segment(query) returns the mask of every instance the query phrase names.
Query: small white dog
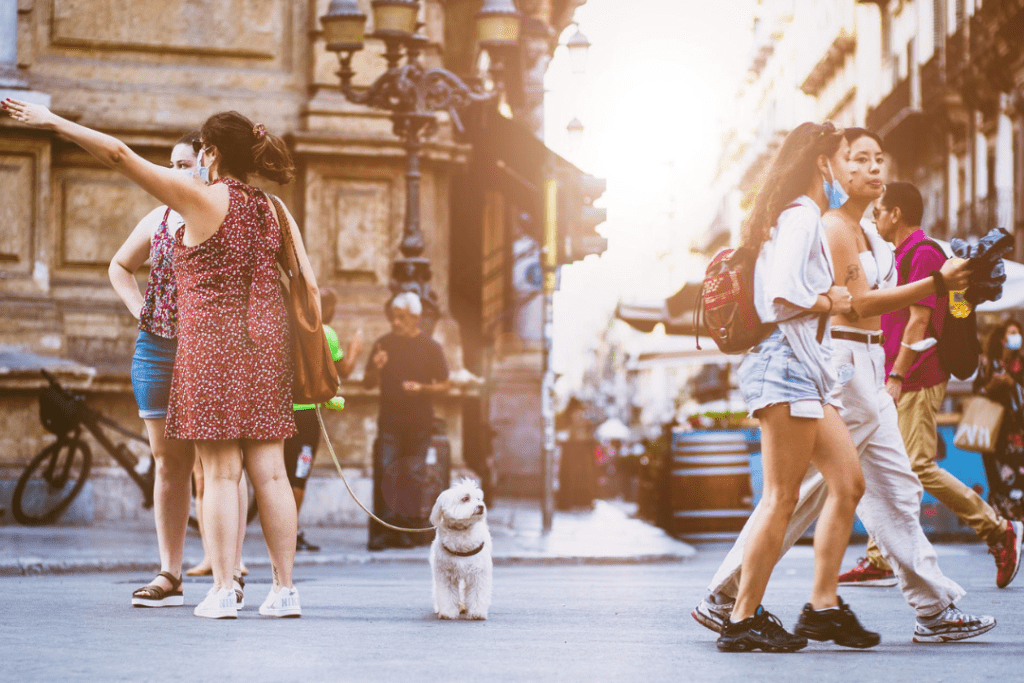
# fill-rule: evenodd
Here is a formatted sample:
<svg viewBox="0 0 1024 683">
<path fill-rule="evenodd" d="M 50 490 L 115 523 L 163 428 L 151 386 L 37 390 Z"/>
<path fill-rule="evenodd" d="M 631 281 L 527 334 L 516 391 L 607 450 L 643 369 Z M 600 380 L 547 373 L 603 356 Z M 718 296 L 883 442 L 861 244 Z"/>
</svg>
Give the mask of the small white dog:
<svg viewBox="0 0 1024 683">
<path fill-rule="evenodd" d="M 434 611 L 442 619 L 457 619 L 464 613 L 468 619 L 487 620 L 492 593 L 492 542 L 486 519 L 486 507 L 483 500 L 483 492 L 473 480 L 464 478 L 439 495 L 430 515 L 430 521 L 436 528 L 436 534 L 430 549 L 430 565 L 432 570 Z"/>
</svg>

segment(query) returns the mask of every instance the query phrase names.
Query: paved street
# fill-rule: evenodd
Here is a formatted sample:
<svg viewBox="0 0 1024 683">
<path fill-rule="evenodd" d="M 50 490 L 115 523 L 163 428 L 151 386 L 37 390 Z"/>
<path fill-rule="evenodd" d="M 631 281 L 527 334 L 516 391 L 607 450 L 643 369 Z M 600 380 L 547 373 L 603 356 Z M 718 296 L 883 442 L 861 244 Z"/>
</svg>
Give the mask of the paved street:
<svg viewBox="0 0 1024 683">
<path fill-rule="evenodd" d="M 942 567 L 970 591 L 962 607 L 996 615 L 1000 626 L 979 640 L 949 645 L 915 645 L 911 643 L 912 615 L 896 589 L 848 589 L 842 592 L 866 624 L 883 632 L 883 644 L 871 651 L 852 651 L 815 643 L 796 655 L 720 654 L 715 650 L 714 635 L 695 624 L 688 614 L 726 547 L 702 546 L 696 560 L 653 564 L 498 566 L 495 571 L 495 598 L 489 622 L 438 622 L 432 615 L 427 564 L 403 562 L 300 567 L 295 574 L 304 605 L 303 619 L 274 621 L 258 617 L 256 608 L 270 586 L 266 568 L 254 569 L 247 591 L 247 605 L 237 622 L 210 622 L 191 615 L 209 580 L 186 583 L 186 608 L 147 610 L 129 608 L 129 591 L 149 578 L 142 572 L 3 577 L 4 615 L 0 636 L 3 651 L 1 681 L 160 681 L 164 680 L 285 681 L 505 681 L 568 680 L 591 681 L 746 681 L 777 680 L 852 681 L 867 677 L 875 681 L 954 681 L 1005 680 L 1006 672 L 1020 670 L 1023 584 L 997 591 L 991 561 L 981 545 L 940 545 Z M 800 545 L 781 561 L 765 602 L 791 626 L 806 596 L 811 567 L 811 548 Z"/>
</svg>

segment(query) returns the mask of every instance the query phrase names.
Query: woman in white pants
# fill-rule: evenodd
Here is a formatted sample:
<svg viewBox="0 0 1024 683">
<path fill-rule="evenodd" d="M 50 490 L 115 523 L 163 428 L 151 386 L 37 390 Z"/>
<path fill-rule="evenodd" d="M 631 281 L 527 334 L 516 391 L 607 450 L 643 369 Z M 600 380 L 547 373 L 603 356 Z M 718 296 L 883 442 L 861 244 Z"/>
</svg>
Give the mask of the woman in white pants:
<svg viewBox="0 0 1024 683">
<path fill-rule="evenodd" d="M 920 525 L 921 484 L 911 469 L 897 421 L 896 407 L 884 387 L 884 357 L 879 330 L 881 313 L 905 307 L 936 290 L 936 277 L 895 288 L 896 273 L 891 250 L 876 236 L 860 229 L 859 219 L 883 191 L 883 159 L 880 141 L 870 132 L 852 127 L 845 132 L 851 151 L 849 163 L 839 172 L 849 190 L 849 200 L 825 215 L 829 248 L 845 283 L 852 263 L 848 251 L 852 249 L 862 271 L 860 282 L 848 281 L 856 292 L 851 313 L 833 316 L 833 342 L 838 380 L 833 396 L 842 403 L 841 415 L 858 450 L 866 488 L 856 512 L 895 569 L 905 598 L 917 614 L 914 642 L 943 642 L 975 637 L 995 626 L 993 617 L 967 615 L 954 606 L 966 591 L 941 573 L 936 554 Z M 740 560 L 754 524 L 763 513 L 759 504 L 710 584 L 707 595 L 691 614 L 699 623 L 713 630 L 719 631 L 733 607 L 742 572 Z M 821 474 L 811 466 L 801 484 L 800 497 L 785 533 L 782 552 L 792 546 L 823 511 L 827 498 L 827 485 Z M 939 273 L 948 288 L 957 289 L 967 285 L 967 267 L 947 262 Z"/>
</svg>

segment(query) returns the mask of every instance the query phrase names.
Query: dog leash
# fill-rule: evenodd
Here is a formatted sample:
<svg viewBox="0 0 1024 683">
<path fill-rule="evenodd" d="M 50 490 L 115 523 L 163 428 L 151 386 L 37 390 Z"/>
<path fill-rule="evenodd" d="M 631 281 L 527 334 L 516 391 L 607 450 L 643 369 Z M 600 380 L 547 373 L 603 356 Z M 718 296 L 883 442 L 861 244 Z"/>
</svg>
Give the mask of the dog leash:
<svg viewBox="0 0 1024 683">
<path fill-rule="evenodd" d="M 436 527 L 418 528 L 406 528 L 393 525 L 379 518 L 364 505 L 355 494 L 348 482 L 343 472 L 334 450 L 330 437 L 327 432 L 322 418 L 320 406 L 318 404 L 315 408 L 321 430 L 329 451 L 338 473 L 350 495 L 360 508 L 371 518 L 380 524 L 395 531 L 420 533 L 434 531 Z"/>
</svg>

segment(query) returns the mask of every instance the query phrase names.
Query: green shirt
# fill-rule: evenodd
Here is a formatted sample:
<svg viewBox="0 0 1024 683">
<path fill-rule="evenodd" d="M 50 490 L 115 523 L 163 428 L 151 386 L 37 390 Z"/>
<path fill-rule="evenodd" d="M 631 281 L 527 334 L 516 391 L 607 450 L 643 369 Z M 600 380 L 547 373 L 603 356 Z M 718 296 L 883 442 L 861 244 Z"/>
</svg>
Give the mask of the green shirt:
<svg viewBox="0 0 1024 683">
<path fill-rule="evenodd" d="M 322 325 L 331 352 L 332 360 L 336 362 L 343 359 L 344 354 L 341 348 L 337 333 L 327 324 Z M 337 397 L 331 399 L 329 407 L 339 409 L 343 407 L 344 403 L 342 397 Z M 293 404 L 294 411 L 314 409 L 317 404 Z"/>
</svg>

